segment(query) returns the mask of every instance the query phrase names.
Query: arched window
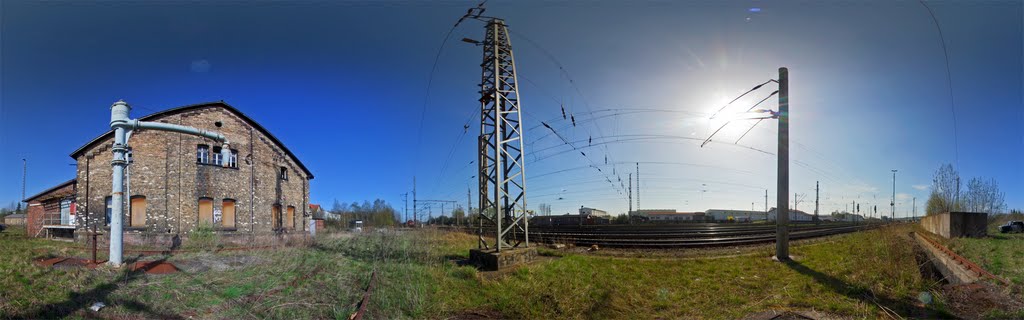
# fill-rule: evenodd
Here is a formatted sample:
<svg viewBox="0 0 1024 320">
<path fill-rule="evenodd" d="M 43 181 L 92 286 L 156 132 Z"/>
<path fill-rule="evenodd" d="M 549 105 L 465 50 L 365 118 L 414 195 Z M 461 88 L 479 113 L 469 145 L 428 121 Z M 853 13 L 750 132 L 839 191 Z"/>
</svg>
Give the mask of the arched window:
<svg viewBox="0 0 1024 320">
<path fill-rule="evenodd" d="M 137 195 L 130 198 L 130 227 L 145 227 L 146 223 L 146 208 L 147 206 L 146 197 L 141 195 Z"/>
<path fill-rule="evenodd" d="M 221 226 L 224 228 L 235 228 L 235 200 L 231 199 L 223 199 L 222 204 Z"/>
<path fill-rule="evenodd" d="M 211 227 L 214 225 L 213 216 L 213 198 L 203 197 L 198 199 L 198 225 L 201 226 Z"/>
<path fill-rule="evenodd" d="M 280 229 L 282 221 L 281 216 L 281 205 L 279 204 L 274 204 L 272 208 L 272 219 L 273 229 Z"/>
<path fill-rule="evenodd" d="M 293 206 L 288 206 L 287 209 L 287 213 L 285 225 L 286 225 L 288 229 L 294 229 L 295 207 Z"/>
</svg>

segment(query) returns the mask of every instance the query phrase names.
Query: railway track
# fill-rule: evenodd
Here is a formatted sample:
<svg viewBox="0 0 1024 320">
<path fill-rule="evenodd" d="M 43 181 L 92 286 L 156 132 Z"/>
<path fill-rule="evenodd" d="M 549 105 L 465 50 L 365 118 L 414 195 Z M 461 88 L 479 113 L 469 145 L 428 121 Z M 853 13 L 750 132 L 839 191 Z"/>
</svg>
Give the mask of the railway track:
<svg viewBox="0 0 1024 320">
<path fill-rule="evenodd" d="M 608 247 L 663 248 L 687 248 L 744 245 L 775 242 L 776 225 L 724 224 L 679 224 L 677 225 L 623 225 L 534 227 L 530 227 L 530 240 L 547 243 L 569 243 L 577 245 L 595 245 Z M 829 223 L 817 225 L 813 224 L 795 224 L 790 227 L 790 239 L 805 239 L 860 231 L 875 228 L 878 224 Z"/>
</svg>

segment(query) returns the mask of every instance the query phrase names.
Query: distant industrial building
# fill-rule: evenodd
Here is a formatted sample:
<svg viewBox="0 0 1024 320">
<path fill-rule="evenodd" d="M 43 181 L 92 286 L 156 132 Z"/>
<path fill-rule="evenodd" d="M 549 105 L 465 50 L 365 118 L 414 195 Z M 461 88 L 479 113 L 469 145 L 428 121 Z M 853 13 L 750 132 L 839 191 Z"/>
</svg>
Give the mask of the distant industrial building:
<svg viewBox="0 0 1024 320">
<path fill-rule="evenodd" d="M 761 220 L 761 221 L 766 220 L 766 215 L 764 211 L 735 210 L 725 209 L 709 209 L 705 211 L 705 215 L 711 220 L 719 222 L 749 222 Z"/>
<path fill-rule="evenodd" d="M 593 208 L 584 207 L 580 207 L 579 212 L 580 216 L 586 217 L 590 216 L 597 217 L 607 217 L 610 215 L 605 211 Z"/>
<path fill-rule="evenodd" d="M 705 213 L 701 212 L 679 212 L 674 209 L 640 209 L 642 210 L 629 211 L 630 217 L 636 221 L 645 222 L 643 221 L 658 222 L 683 222 L 706 221 Z"/>
<path fill-rule="evenodd" d="M 9 226 L 7 227 L 14 226 L 24 226 L 26 222 L 26 214 L 11 214 L 4 217 L 3 222 L 5 224 Z"/>
<path fill-rule="evenodd" d="M 789 221 L 794 222 L 807 222 L 814 221 L 814 215 L 799 210 L 795 210 L 791 209 L 789 213 Z M 769 210 L 768 215 L 768 220 L 773 221 L 777 220 L 777 209 L 773 207 Z"/>
<path fill-rule="evenodd" d="M 578 214 L 569 214 L 550 216 L 535 216 L 530 219 L 530 225 L 539 226 L 581 225 L 593 225 L 610 224 L 610 215 L 605 211 L 593 208 L 581 207 Z"/>
<path fill-rule="evenodd" d="M 846 212 L 834 212 L 829 215 L 823 215 L 820 217 L 822 221 L 849 222 L 860 222 L 865 220 L 863 216 Z"/>
</svg>

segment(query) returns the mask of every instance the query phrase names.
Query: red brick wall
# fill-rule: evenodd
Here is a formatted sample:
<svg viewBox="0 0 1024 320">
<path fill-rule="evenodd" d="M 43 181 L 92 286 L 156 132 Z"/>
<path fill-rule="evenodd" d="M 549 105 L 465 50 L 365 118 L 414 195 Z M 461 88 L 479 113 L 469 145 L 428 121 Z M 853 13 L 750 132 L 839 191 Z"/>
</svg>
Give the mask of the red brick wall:
<svg viewBox="0 0 1024 320">
<path fill-rule="evenodd" d="M 27 236 L 34 236 L 39 233 L 40 228 L 41 229 L 43 221 L 44 207 L 40 202 L 36 201 L 29 203 L 26 218 Z"/>
</svg>

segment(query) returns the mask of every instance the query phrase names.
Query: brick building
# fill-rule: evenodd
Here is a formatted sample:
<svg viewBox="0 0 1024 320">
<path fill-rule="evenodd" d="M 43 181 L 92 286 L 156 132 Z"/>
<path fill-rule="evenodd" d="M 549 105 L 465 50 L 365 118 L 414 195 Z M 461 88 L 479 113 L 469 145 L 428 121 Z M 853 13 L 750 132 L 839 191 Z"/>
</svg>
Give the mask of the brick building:
<svg viewBox="0 0 1024 320">
<path fill-rule="evenodd" d="M 25 221 L 27 234 L 31 236 L 73 238 L 77 220 L 76 191 L 76 180 L 72 179 L 25 199 L 24 202 L 28 203 L 27 212 Z"/>
<path fill-rule="evenodd" d="M 224 242 L 251 243 L 255 240 L 287 238 L 306 234 L 309 216 L 309 181 L 314 176 L 285 145 L 259 124 L 235 108 L 221 101 L 191 105 L 167 110 L 139 118 L 143 121 L 163 122 L 219 132 L 230 141 L 230 156 L 222 159 L 220 143 L 204 138 L 180 133 L 149 130 L 135 130 L 128 139 L 129 151 L 125 187 L 124 240 L 126 244 L 140 244 L 157 247 L 175 245 L 197 229 L 214 230 Z M 85 241 L 94 229 L 106 240 L 110 221 L 112 184 L 111 169 L 113 131 L 109 131 L 70 154 L 78 162 L 73 201 L 76 205 L 75 238 Z"/>
</svg>

